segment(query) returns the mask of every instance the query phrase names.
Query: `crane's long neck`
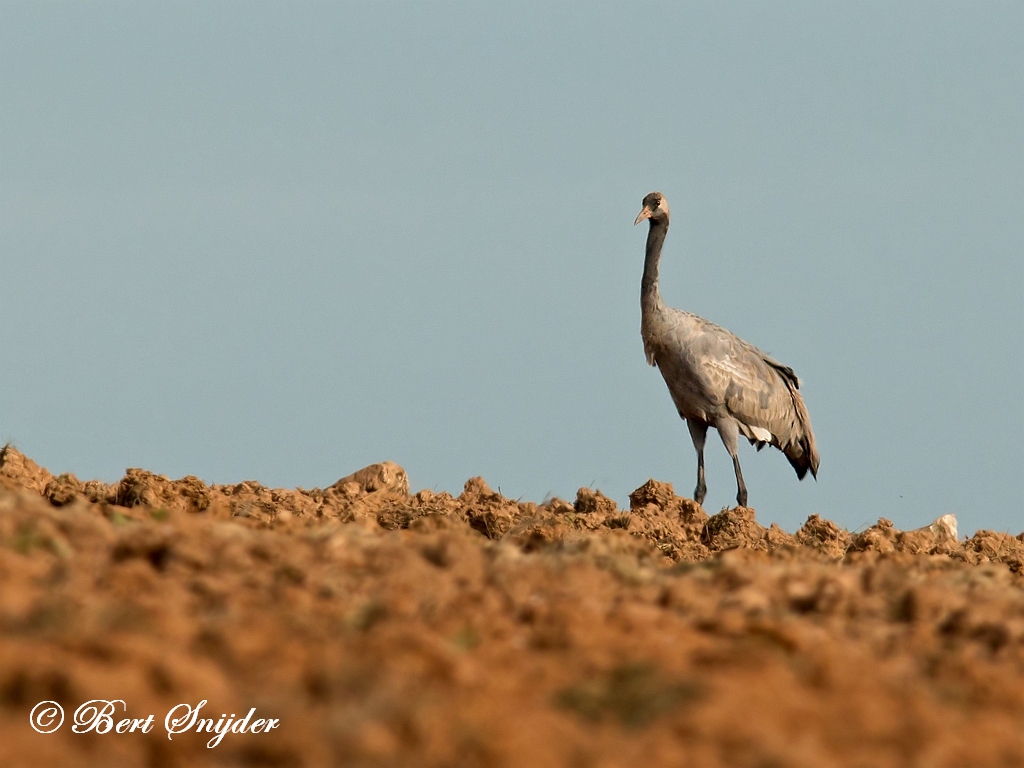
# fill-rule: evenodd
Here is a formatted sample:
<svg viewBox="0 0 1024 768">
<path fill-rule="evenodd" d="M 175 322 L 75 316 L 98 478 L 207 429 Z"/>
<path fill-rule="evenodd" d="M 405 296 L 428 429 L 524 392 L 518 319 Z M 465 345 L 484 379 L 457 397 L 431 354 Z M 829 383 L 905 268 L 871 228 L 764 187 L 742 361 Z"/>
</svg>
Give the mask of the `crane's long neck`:
<svg viewBox="0 0 1024 768">
<path fill-rule="evenodd" d="M 641 303 L 642 313 L 646 314 L 659 309 L 663 306 L 659 288 L 659 265 L 663 244 L 667 233 L 668 225 L 668 220 L 657 221 L 651 219 L 646 245 L 646 253 L 641 284 Z"/>
</svg>

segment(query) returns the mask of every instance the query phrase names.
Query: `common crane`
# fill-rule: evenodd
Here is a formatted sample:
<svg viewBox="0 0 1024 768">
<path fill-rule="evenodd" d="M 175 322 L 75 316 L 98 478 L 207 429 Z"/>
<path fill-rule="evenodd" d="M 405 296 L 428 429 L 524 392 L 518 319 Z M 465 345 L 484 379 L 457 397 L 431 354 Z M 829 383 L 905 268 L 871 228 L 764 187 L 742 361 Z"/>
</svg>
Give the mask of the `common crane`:
<svg viewBox="0 0 1024 768">
<path fill-rule="evenodd" d="M 665 306 L 659 291 L 659 263 L 669 224 L 669 208 L 664 196 L 657 191 L 644 196 L 642 209 L 633 225 L 649 220 L 643 276 L 641 283 L 641 334 L 648 364 L 659 367 L 679 416 L 686 421 L 698 458 L 697 485 L 693 496 L 700 505 L 706 496 L 704 449 L 708 426 L 715 426 L 733 462 L 738 490 L 737 503 L 745 508 L 748 496 L 738 457 L 738 437 L 740 433 L 760 450 L 767 444 L 782 450 L 802 481 L 808 471 L 815 477 L 820 462 L 808 413 L 798 389 L 800 382 L 794 371 L 728 331 L 692 313 Z"/>
</svg>

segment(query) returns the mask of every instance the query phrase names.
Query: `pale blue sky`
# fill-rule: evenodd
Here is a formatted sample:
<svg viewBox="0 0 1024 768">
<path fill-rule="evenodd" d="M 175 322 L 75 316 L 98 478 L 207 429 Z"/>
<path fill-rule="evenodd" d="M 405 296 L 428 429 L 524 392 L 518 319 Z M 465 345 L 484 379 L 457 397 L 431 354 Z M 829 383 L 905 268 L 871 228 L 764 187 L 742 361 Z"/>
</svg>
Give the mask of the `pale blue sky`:
<svg viewBox="0 0 1024 768">
<path fill-rule="evenodd" d="M 508 496 L 537 500 L 592 484 L 621 502 L 651 475 L 692 493 L 696 456 L 657 371 L 645 365 L 639 333 L 639 286 L 646 228 L 631 226 L 645 192 L 662 190 L 674 211 L 661 272 L 664 299 L 723 325 L 798 370 L 823 457 L 818 482 L 798 482 L 782 454 L 742 447 L 741 460 L 758 518 L 795 529 L 814 511 L 855 529 L 885 515 L 906 529 L 954 511 L 963 528 L 1024 529 L 1022 439 L 1024 424 L 1024 4 L 1009 3 L 791 3 L 467 4 L 33 3 L 0 5 L 0 435 L 51 469 L 114 480 L 129 466 L 225 483 L 252 477 L 270 485 L 320 487 L 368 463 L 390 458 L 407 468 L 413 487 L 457 491 L 477 473 Z M 708 510 L 733 503 L 735 488 L 729 458 L 713 433 L 708 448 Z"/>
</svg>

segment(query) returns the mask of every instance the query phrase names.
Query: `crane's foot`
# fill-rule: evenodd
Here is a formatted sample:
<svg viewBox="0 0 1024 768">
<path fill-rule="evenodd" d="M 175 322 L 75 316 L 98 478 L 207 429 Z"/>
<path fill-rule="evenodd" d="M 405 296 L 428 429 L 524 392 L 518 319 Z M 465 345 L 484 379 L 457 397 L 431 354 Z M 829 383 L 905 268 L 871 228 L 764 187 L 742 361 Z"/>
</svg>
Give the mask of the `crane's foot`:
<svg viewBox="0 0 1024 768">
<path fill-rule="evenodd" d="M 706 495 L 706 485 L 700 482 L 695 489 L 694 494 L 694 499 L 698 505 L 702 505 Z"/>
<path fill-rule="evenodd" d="M 738 492 L 737 497 L 737 505 L 741 507 L 747 507 L 748 496 L 745 488 Z"/>
</svg>

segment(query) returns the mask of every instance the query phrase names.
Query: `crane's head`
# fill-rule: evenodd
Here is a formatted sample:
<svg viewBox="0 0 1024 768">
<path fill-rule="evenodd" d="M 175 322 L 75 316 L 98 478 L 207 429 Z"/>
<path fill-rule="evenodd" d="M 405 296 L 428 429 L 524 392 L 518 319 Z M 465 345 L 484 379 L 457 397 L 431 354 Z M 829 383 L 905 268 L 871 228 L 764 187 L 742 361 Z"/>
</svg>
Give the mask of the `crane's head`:
<svg viewBox="0 0 1024 768">
<path fill-rule="evenodd" d="M 669 217 L 669 208 L 665 197 L 659 192 L 651 192 L 643 198 L 642 204 L 643 208 L 633 224 L 635 225 L 646 219 L 659 222 L 663 221 L 667 222 Z"/>
</svg>

